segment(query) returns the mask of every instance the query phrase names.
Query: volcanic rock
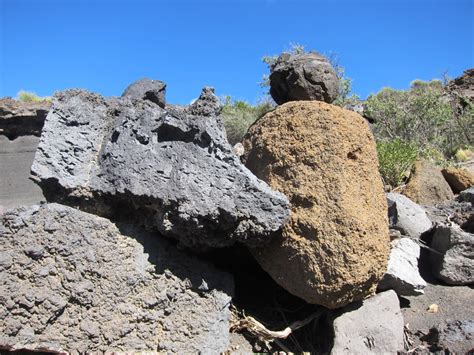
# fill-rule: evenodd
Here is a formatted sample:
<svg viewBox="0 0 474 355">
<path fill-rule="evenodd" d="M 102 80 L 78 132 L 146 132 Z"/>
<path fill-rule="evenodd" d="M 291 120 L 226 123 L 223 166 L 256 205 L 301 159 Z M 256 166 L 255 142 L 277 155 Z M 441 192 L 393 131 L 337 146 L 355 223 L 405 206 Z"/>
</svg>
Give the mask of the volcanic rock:
<svg viewBox="0 0 474 355">
<path fill-rule="evenodd" d="M 47 101 L 31 102 L 25 102 L 16 100 L 9 98 L 2 98 L 0 101 L 0 135 L 5 135 L 10 139 L 14 139 L 19 136 L 32 135 L 40 136 L 44 121 L 51 106 L 51 102 Z"/>
<path fill-rule="evenodd" d="M 453 192 L 457 194 L 465 190 L 474 185 L 474 175 L 468 171 L 464 169 L 460 168 L 455 168 L 451 167 L 442 170 L 442 173 L 448 183 L 453 191 Z"/>
<path fill-rule="evenodd" d="M 422 207 L 415 203 L 405 196 L 397 193 L 387 193 L 386 195 L 388 206 L 388 213 L 390 228 L 398 230 L 405 235 L 416 238 L 418 238 L 432 227 L 432 224 L 425 211 Z"/>
<path fill-rule="evenodd" d="M 210 117 L 215 116 L 219 116 L 223 108 L 222 104 L 218 98 L 214 93 L 214 88 L 210 87 L 204 87 L 200 95 L 197 100 L 192 103 L 187 109 L 188 113 L 192 115 Z"/>
<path fill-rule="evenodd" d="M 123 92 L 122 97 L 129 97 L 135 99 L 144 100 L 148 100 L 164 108 L 166 104 L 165 98 L 166 92 L 166 84 L 161 81 L 144 78 L 136 81 L 127 87 L 125 91 Z"/>
<path fill-rule="evenodd" d="M 436 227 L 431 242 L 431 248 L 435 250 L 431 252 L 432 271 L 435 277 L 450 285 L 466 285 L 474 283 L 474 234 L 464 232 L 458 225 L 446 226 L 441 225 Z"/>
<path fill-rule="evenodd" d="M 273 279 L 288 291 L 310 303 L 320 304 L 330 308 L 341 307 L 353 301 L 362 299 L 373 293 L 387 266 L 389 247 L 387 205 L 379 172 L 374 140 L 366 122 L 359 114 L 321 102 L 290 102 L 265 115 L 252 126 L 244 139 L 245 154 L 243 158 L 247 167 L 276 190 L 284 193 L 289 198 L 292 208 L 290 219 L 276 238 L 266 245 L 253 251 L 257 260 Z"/>
<path fill-rule="evenodd" d="M 331 353 L 332 355 L 347 354 L 394 354 L 404 349 L 404 323 L 397 296 L 395 292 L 391 290 L 379 294 L 360 303 L 356 303 L 348 306 L 342 310 L 342 314 L 334 320 L 334 330 L 335 334 L 334 343 Z"/>
<path fill-rule="evenodd" d="M 316 100 L 331 103 L 337 98 L 339 87 L 339 81 L 336 73 L 333 67 L 325 57 L 315 52 L 295 54 L 284 53 L 279 56 L 275 63 L 271 66 L 270 81 L 270 94 L 277 104 L 282 104 L 289 101 L 308 100 Z"/>
<path fill-rule="evenodd" d="M 386 273 L 380 283 L 378 287 L 379 290 L 384 290 L 393 289 L 398 295 L 402 296 L 419 295 L 424 293 L 423 290 L 426 286 L 426 283 L 420 275 L 418 267 L 418 262 L 420 255 L 420 246 L 414 241 L 409 238 L 402 238 L 392 241 L 392 247 L 388 264 L 388 268 Z"/>
<path fill-rule="evenodd" d="M 229 305 L 233 291 L 233 282 L 230 275 L 219 271 L 210 265 L 179 251 L 165 239 L 128 225 L 114 225 L 110 221 L 58 204 L 44 204 L 40 206 L 23 207 L 5 212 L 0 221 L 0 349 L 18 349 L 76 353 L 157 351 L 167 353 L 220 353 L 229 346 Z"/>
<path fill-rule="evenodd" d="M 287 219 L 289 212 L 288 201 L 285 196 L 272 190 L 242 165 L 225 138 L 225 132 L 218 117 L 194 116 L 178 112 L 172 113 L 147 100 L 124 98 L 106 98 L 81 90 L 69 90 L 55 95 L 53 107 L 47 118 L 32 168 L 32 174 L 43 190 L 48 201 L 61 202 L 99 215 L 117 218 L 134 218 L 136 222 L 179 240 L 183 245 L 200 248 L 228 246 L 238 241 L 255 246 L 267 240 Z"/>
<path fill-rule="evenodd" d="M 412 175 L 403 192 L 404 196 L 405 195 L 418 204 L 427 205 L 433 205 L 437 203 L 446 201 L 455 197 L 449 185 L 443 176 L 440 169 L 428 161 L 424 160 L 418 160 L 415 165 Z"/>
</svg>

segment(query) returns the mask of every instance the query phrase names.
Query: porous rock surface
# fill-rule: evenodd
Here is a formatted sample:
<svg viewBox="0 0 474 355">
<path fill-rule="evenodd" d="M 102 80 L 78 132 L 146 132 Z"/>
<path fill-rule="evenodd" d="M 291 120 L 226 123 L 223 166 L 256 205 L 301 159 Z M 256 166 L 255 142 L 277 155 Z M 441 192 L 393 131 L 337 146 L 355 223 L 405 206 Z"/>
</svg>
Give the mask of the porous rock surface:
<svg viewBox="0 0 474 355">
<path fill-rule="evenodd" d="M 452 188 L 453 192 L 457 194 L 469 188 L 474 185 L 474 175 L 468 171 L 464 169 L 460 168 L 448 167 L 450 168 L 443 169 L 442 172 L 443 175 L 450 186 Z"/>
<path fill-rule="evenodd" d="M 43 190 L 48 201 L 56 201 L 104 216 L 135 218 L 138 223 L 157 230 L 167 236 L 175 237 L 184 245 L 196 248 L 229 246 L 238 240 L 252 246 L 263 242 L 286 221 L 289 213 L 288 201 L 285 196 L 270 189 L 268 185 L 254 176 L 240 161 L 228 143 L 219 118 L 214 116 L 194 116 L 182 112 L 165 110 L 148 100 L 124 98 L 107 98 L 82 90 L 69 90 L 55 95 L 53 107 L 47 118 L 32 168 L 32 174 Z"/>
<path fill-rule="evenodd" d="M 150 350 L 174 353 L 221 353 L 229 344 L 228 328 L 230 315 L 229 306 L 233 290 L 233 282 L 230 275 L 219 271 L 202 261 L 178 251 L 168 241 L 128 225 L 117 227 L 108 220 L 58 204 L 44 204 L 7 211 L 0 220 L 0 349 L 20 349 L 77 352 L 106 351 L 127 351 L 132 352 Z"/>
<path fill-rule="evenodd" d="M 166 84 L 161 81 L 144 78 L 136 81 L 128 86 L 125 90 L 122 95 L 124 97 L 129 97 L 134 99 L 147 100 L 153 102 L 163 108 L 165 107 L 166 103 L 165 94 L 166 96 Z"/>
<path fill-rule="evenodd" d="M 2 98 L 0 101 L 0 135 L 5 135 L 10 139 L 14 139 L 19 136 L 30 135 L 34 135 L 39 136 L 46 117 L 51 106 L 50 101 L 30 102 L 24 102 L 12 99 L 13 98 Z"/>
<path fill-rule="evenodd" d="M 247 167 L 276 190 L 284 193 L 289 198 L 292 208 L 289 221 L 284 225 L 278 236 L 267 245 L 253 250 L 257 260 L 276 282 L 293 294 L 311 303 L 320 304 L 330 308 L 337 308 L 370 295 L 386 270 L 389 248 L 387 205 L 379 172 L 374 139 L 364 119 L 359 114 L 321 102 L 289 102 L 268 113 L 254 124 L 244 138 L 245 153 L 243 157 Z"/>
<path fill-rule="evenodd" d="M 394 291 L 390 290 L 379 294 L 371 298 L 364 300 L 362 304 L 355 303 L 344 308 L 341 315 L 334 320 L 334 345 L 331 352 L 332 355 L 353 354 L 395 354 L 399 351 L 404 351 L 404 320 L 400 309 L 398 297 Z"/>
<path fill-rule="evenodd" d="M 284 53 L 280 55 L 270 69 L 270 94 L 277 104 L 282 104 L 289 101 L 306 100 L 314 100 L 323 101 L 330 103 L 334 101 L 338 95 L 339 81 L 336 73 L 333 67 L 325 57 L 314 52 L 295 54 Z"/>
<path fill-rule="evenodd" d="M 401 194 L 395 193 L 387 193 L 386 195 L 388 206 L 388 213 L 390 228 L 398 230 L 405 235 L 416 238 L 418 238 L 424 233 L 431 229 L 432 224 L 425 210 L 420 206 L 412 201 L 407 197 Z"/>
<path fill-rule="evenodd" d="M 431 246 L 436 252 L 431 252 L 432 269 L 435 277 L 450 285 L 466 285 L 474 283 L 474 234 L 463 231 L 458 225 L 446 226 L 441 225 L 436 227 L 431 242 Z"/>
<path fill-rule="evenodd" d="M 383 278 L 379 284 L 378 289 L 384 291 L 384 290 L 393 289 L 399 296 L 405 296 L 420 295 L 424 293 L 423 289 L 426 287 L 426 283 L 420 274 L 418 267 L 418 261 L 420 257 L 420 247 L 416 242 L 409 238 L 401 238 L 392 241 L 390 254 L 387 271 Z"/>
<path fill-rule="evenodd" d="M 412 175 L 403 192 L 404 196 L 405 195 L 418 204 L 427 205 L 431 205 L 453 199 L 454 195 L 449 185 L 443 176 L 440 169 L 430 162 L 425 160 L 418 160 L 415 164 Z"/>
</svg>

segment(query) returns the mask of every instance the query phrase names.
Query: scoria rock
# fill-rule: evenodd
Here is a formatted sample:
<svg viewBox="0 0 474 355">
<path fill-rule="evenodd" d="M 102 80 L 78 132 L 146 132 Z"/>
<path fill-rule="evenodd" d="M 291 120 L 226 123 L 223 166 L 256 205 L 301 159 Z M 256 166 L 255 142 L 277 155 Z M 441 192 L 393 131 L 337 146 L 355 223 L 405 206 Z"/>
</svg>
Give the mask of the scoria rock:
<svg viewBox="0 0 474 355">
<path fill-rule="evenodd" d="M 139 223 L 179 240 L 182 245 L 199 248 L 228 246 L 238 241 L 254 246 L 266 241 L 287 219 L 289 212 L 289 203 L 284 195 L 273 190 L 244 167 L 228 143 L 219 118 L 214 116 L 195 116 L 176 111 L 167 111 L 147 100 L 124 98 L 104 98 L 99 95 L 80 90 L 69 90 L 55 95 L 53 107 L 47 118 L 32 168 L 32 174 L 43 190 L 48 201 L 60 202 L 104 216 L 113 216 L 117 218 L 133 218 Z"/>
<path fill-rule="evenodd" d="M 292 209 L 289 221 L 284 226 L 278 236 L 267 245 L 253 250 L 256 259 L 276 282 L 293 294 L 311 303 L 320 304 L 329 308 L 341 307 L 353 301 L 362 299 L 373 293 L 387 266 L 389 243 L 387 205 L 379 172 L 374 139 L 365 120 L 358 114 L 319 101 L 286 103 L 258 120 L 250 129 L 243 141 L 245 149 L 244 160 L 249 169 L 275 189 L 286 194 L 291 202 Z"/>
<path fill-rule="evenodd" d="M 470 173 L 468 170 L 460 168 L 449 167 L 442 170 L 442 173 L 448 183 L 453 191 L 453 192 L 457 194 L 465 190 L 474 185 L 474 174 Z"/>
<path fill-rule="evenodd" d="M 330 103 L 336 99 L 338 93 L 339 83 L 335 70 L 326 58 L 319 54 L 314 52 L 295 54 L 284 53 L 279 56 L 275 63 L 271 66 L 270 81 L 270 93 L 277 104 L 282 104 L 289 101 L 306 100 L 313 100 L 324 101 Z"/>
<path fill-rule="evenodd" d="M 165 239 L 128 225 L 115 225 L 105 219 L 58 204 L 45 204 L 7 211 L 0 220 L 0 349 L 19 349 L 74 353 L 97 352 L 119 352 L 155 351 L 173 353 L 222 353 L 229 345 L 229 305 L 233 291 L 233 282 L 231 276 L 196 258 L 179 251 Z"/>
<path fill-rule="evenodd" d="M 165 100 L 166 90 L 166 84 L 161 81 L 144 78 L 136 81 L 127 87 L 122 96 L 137 99 L 144 100 L 148 100 L 155 103 L 161 107 L 164 108 L 166 104 L 166 98 Z"/>
</svg>

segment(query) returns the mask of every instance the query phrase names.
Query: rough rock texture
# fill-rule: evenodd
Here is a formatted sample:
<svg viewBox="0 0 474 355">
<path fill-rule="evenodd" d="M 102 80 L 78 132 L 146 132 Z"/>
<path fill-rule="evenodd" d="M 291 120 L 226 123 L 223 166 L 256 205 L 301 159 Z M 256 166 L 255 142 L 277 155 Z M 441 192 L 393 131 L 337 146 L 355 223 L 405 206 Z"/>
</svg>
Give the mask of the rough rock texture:
<svg viewBox="0 0 474 355">
<path fill-rule="evenodd" d="M 439 352 L 442 351 L 447 354 L 472 354 L 474 350 L 474 320 L 458 320 L 445 324 L 441 324 L 431 328 L 428 336 L 430 345 L 432 346 L 431 350 Z"/>
<path fill-rule="evenodd" d="M 290 200 L 292 208 L 289 222 L 284 225 L 280 234 L 266 246 L 254 250 L 255 257 L 276 282 L 293 294 L 311 303 L 320 304 L 330 308 L 340 307 L 371 294 L 386 270 L 389 248 L 387 205 L 380 176 L 373 137 L 364 119 L 358 114 L 321 102 L 290 102 L 265 115 L 252 126 L 244 139 L 245 154 L 243 158 L 250 170 L 276 190 L 284 193 Z"/>
<path fill-rule="evenodd" d="M 465 100 L 474 100 L 474 68 L 464 70 L 464 74 L 450 81 L 447 87 L 448 91 L 450 94 Z"/>
<path fill-rule="evenodd" d="M 230 276 L 197 259 L 178 251 L 163 238 L 123 225 L 119 229 L 108 220 L 57 204 L 23 207 L 6 212 L 0 221 L 0 349 L 21 349 L 77 352 L 96 351 L 134 351 L 153 350 L 174 353 L 221 353 L 229 344 L 229 304 L 233 290 L 233 283 Z"/>
<path fill-rule="evenodd" d="M 468 202 L 474 205 L 474 187 L 472 187 L 463 191 L 459 194 L 458 200 L 464 202 Z"/>
<path fill-rule="evenodd" d="M 204 87 L 198 99 L 191 104 L 187 109 L 188 113 L 192 115 L 210 117 L 215 116 L 219 116 L 223 108 L 222 104 L 218 98 L 214 93 L 214 88 L 210 87 Z"/>
<path fill-rule="evenodd" d="M 397 296 L 395 292 L 391 290 L 379 294 L 364 301 L 362 305 L 358 304 L 350 305 L 343 310 L 343 314 L 334 320 L 334 329 L 335 333 L 334 344 L 331 354 L 335 355 L 344 354 L 394 354 L 404 349 L 404 335 L 403 331 L 404 323 Z"/>
<path fill-rule="evenodd" d="M 431 252 L 432 269 L 435 276 L 444 282 L 451 285 L 465 285 L 474 283 L 474 234 L 465 232 L 459 227 L 455 225 L 451 226 L 437 226 L 432 237 L 431 243 L 431 247 L 439 253 Z"/>
<path fill-rule="evenodd" d="M 393 289 L 399 296 L 418 295 L 423 294 L 426 283 L 420 275 L 418 268 L 418 260 L 420 256 L 420 246 L 414 241 L 409 238 L 403 238 L 392 241 L 392 246 L 387 271 L 383 278 L 379 284 L 378 289 L 383 291 L 384 290 Z"/>
<path fill-rule="evenodd" d="M 416 163 L 411 177 L 403 192 L 404 196 L 405 195 L 418 204 L 427 205 L 431 205 L 452 199 L 454 196 L 451 188 L 444 178 L 439 168 L 435 166 L 431 163 L 425 160 L 418 160 Z"/>
<path fill-rule="evenodd" d="M 0 101 L 0 135 L 5 135 L 10 139 L 14 139 L 19 136 L 28 135 L 34 135 L 39 136 L 47 114 L 51 107 L 51 103 L 47 101 L 35 102 L 25 102 L 19 101 L 9 98 L 2 98 Z"/>
<path fill-rule="evenodd" d="M 417 238 L 427 231 L 433 226 L 425 211 L 422 207 L 415 203 L 405 196 L 397 193 L 387 193 L 386 195 L 388 206 L 388 213 L 390 228 L 398 230 L 405 235 L 412 237 Z"/>
<path fill-rule="evenodd" d="M 473 206 L 470 202 L 466 202 L 454 200 L 450 200 L 443 203 L 436 204 L 435 206 L 426 206 L 426 209 L 428 216 L 433 223 L 447 225 L 453 222 L 461 227 L 465 232 L 474 233 L 474 210 Z"/>
<path fill-rule="evenodd" d="M 289 213 L 288 201 L 285 196 L 272 190 L 244 167 L 227 142 L 218 117 L 211 117 L 172 114 L 147 100 L 132 100 L 126 97 L 105 99 L 98 95 L 80 90 L 69 90 L 55 95 L 53 108 L 48 115 L 32 169 L 32 173 L 42 188 L 48 201 L 60 202 L 104 216 L 136 218 L 138 222 L 169 236 L 179 239 L 182 244 L 193 247 L 218 247 L 230 245 L 237 240 L 253 246 L 263 242 L 286 221 Z"/>
<path fill-rule="evenodd" d="M 0 210 L 3 206 L 4 209 L 18 206 L 37 203 L 44 200 L 41 190 L 35 183 L 29 179 L 30 170 L 34 157 L 39 138 L 35 136 L 22 136 L 11 141 L 6 137 L 0 135 Z"/>
<path fill-rule="evenodd" d="M 129 97 L 133 99 L 148 100 L 164 108 L 166 104 L 165 94 L 166 96 L 166 84 L 161 81 L 144 78 L 136 81 L 130 85 L 125 90 L 122 95 L 124 97 Z"/>
<path fill-rule="evenodd" d="M 277 104 L 282 104 L 289 101 L 306 100 L 314 100 L 323 101 L 330 103 L 334 101 L 338 95 L 339 81 L 336 73 L 334 69 L 327 59 L 318 53 L 310 52 L 312 53 L 295 54 L 283 53 L 271 67 L 270 80 L 270 93 Z"/>
<path fill-rule="evenodd" d="M 453 191 L 453 192 L 457 194 L 464 190 L 465 190 L 474 185 L 474 175 L 468 171 L 464 169 L 460 168 L 455 168 L 451 167 L 442 170 L 442 173 L 448 183 Z"/>
</svg>

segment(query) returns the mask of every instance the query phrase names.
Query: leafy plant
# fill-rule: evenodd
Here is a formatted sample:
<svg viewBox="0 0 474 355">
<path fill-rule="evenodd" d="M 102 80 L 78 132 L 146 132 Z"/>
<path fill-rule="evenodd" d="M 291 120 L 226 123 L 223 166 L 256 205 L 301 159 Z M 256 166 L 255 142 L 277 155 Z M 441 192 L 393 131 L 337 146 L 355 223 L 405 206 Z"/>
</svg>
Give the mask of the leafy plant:
<svg viewBox="0 0 474 355">
<path fill-rule="evenodd" d="M 391 141 L 381 141 L 377 143 L 377 151 L 379 162 L 379 170 L 384 182 L 394 188 L 401 186 L 408 176 L 418 156 L 418 148 L 412 144 L 407 143 L 399 139 L 395 139 Z"/>
<path fill-rule="evenodd" d="M 274 105 L 269 101 L 264 101 L 256 105 L 251 105 L 244 101 L 237 100 L 233 101 L 229 95 L 224 100 L 224 105 L 222 113 L 223 120 L 226 130 L 229 143 L 233 145 L 241 141 L 250 126 L 260 117 L 272 109 Z"/>
<path fill-rule="evenodd" d="M 37 95 L 37 94 L 33 92 L 29 92 L 21 90 L 22 91 L 19 91 L 17 95 L 17 99 L 18 101 L 27 102 L 36 102 L 51 101 L 51 98 L 49 97 L 41 97 Z"/>
</svg>

